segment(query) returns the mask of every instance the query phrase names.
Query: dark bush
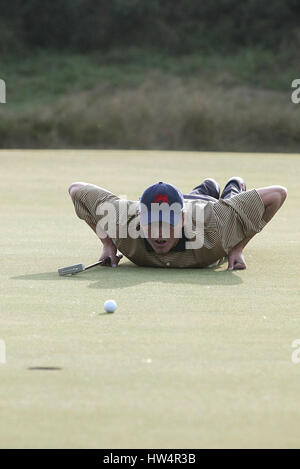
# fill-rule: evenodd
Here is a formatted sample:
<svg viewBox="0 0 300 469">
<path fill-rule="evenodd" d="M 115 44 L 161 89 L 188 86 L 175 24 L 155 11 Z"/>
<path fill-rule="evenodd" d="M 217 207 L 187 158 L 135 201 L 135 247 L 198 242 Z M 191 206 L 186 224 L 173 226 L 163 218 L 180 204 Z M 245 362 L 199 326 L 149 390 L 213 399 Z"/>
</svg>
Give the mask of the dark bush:
<svg viewBox="0 0 300 469">
<path fill-rule="evenodd" d="M 300 5 L 297 0 L 275 0 L 271 3 L 257 0 L 92 0 L 12 0 L 0 0 L 2 42 L 8 42 L 1 50 L 14 49 L 17 43 L 22 43 L 27 48 L 37 47 L 78 51 L 103 51 L 122 46 L 140 46 L 167 51 L 174 54 L 193 52 L 199 50 L 225 52 L 231 52 L 245 46 L 275 49 L 285 40 L 291 40 L 299 22 Z M 12 40 L 12 31 L 17 39 Z"/>
</svg>

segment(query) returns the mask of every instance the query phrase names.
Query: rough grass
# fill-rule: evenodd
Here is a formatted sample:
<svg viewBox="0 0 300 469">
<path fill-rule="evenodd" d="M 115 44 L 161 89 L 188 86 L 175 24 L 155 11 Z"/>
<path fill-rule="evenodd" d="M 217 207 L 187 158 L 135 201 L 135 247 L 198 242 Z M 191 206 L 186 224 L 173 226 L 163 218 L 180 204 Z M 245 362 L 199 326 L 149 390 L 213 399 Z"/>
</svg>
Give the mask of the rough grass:
<svg viewBox="0 0 300 469">
<path fill-rule="evenodd" d="M 157 55 L 143 54 L 137 50 L 130 50 L 124 55 L 119 51 L 112 52 L 106 56 L 94 55 L 86 57 L 77 55 L 69 56 L 40 53 L 36 58 L 26 57 L 17 64 L 6 59 L 3 65 L 3 76 L 7 83 L 7 104 L 0 106 L 0 144 L 2 148 L 23 147 L 47 147 L 51 148 L 68 147 L 159 149 L 274 151 L 298 151 L 300 116 L 298 106 L 290 102 L 291 82 L 296 76 L 297 67 L 292 59 L 288 67 L 282 53 L 274 58 L 269 52 L 248 50 L 242 55 L 233 57 L 191 56 L 176 59 Z"/>
</svg>

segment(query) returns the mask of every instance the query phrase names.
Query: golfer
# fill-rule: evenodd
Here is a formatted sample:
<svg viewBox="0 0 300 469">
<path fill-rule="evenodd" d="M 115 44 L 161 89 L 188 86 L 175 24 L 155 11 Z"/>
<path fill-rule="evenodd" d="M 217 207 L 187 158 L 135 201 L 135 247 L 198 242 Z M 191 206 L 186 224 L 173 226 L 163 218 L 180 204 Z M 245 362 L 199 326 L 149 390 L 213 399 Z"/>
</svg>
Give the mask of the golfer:
<svg viewBox="0 0 300 469">
<path fill-rule="evenodd" d="M 218 265 L 224 258 L 228 258 L 228 270 L 245 269 L 246 265 L 243 250 L 251 238 L 263 229 L 283 204 L 287 196 L 287 190 L 281 186 L 271 186 L 257 189 L 247 190 L 244 180 L 240 177 L 231 177 L 220 194 L 220 185 L 213 178 L 207 178 L 188 194 L 183 195 L 178 188 L 169 183 L 159 182 L 147 188 L 138 201 L 123 200 L 105 189 L 88 183 L 76 182 L 69 187 L 69 192 L 73 202 L 77 216 L 88 224 L 103 242 L 103 249 L 100 260 L 110 257 L 112 266 L 116 267 L 119 261 L 118 250 L 135 264 L 142 266 L 173 268 L 204 268 Z"/>
</svg>

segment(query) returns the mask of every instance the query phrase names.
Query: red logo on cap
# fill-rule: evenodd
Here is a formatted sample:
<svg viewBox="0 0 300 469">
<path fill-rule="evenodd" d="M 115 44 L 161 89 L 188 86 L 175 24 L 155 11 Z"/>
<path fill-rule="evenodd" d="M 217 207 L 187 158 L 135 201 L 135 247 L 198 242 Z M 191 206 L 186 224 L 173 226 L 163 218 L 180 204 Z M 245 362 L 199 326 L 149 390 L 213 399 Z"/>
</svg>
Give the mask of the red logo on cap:
<svg viewBox="0 0 300 469">
<path fill-rule="evenodd" d="M 154 197 L 154 203 L 168 203 L 169 205 L 169 201 L 168 194 L 155 194 Z"/>
</svg>

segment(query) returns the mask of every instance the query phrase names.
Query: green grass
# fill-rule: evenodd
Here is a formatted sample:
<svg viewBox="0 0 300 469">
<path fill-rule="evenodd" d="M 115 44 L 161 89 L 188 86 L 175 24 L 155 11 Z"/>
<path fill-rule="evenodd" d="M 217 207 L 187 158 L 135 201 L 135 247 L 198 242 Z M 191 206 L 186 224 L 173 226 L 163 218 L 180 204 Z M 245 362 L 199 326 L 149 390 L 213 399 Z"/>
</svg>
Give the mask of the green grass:
<svg viewBox="0 0 300 469">
<path fill-rule="evenodd" d="M 295 155 L 208 153 L 92 151 L 28 151 L 0 151 L 2 174 L 1 236 L 2 258 L 1 281 L 1 339 L 5 340 L 7 348 L 7 365 L 0 365 L 1 388 L 0 407 L 0 447 L 136 448 L 263 447 L 299 448 L 300 412 L 298 406 L 300 366 L 291 363 L 292 341 L 300 337 L 299 318 L 299 271 L 300 251 L 299 240 L 300 222 L 298 218 L 300 157 Z M 90 229 L 76 217 L 67 192 L 68 185 L 75 180 L 90 181 L 135 200 L 146 186 L 157 180 L 166 180 L 178 185 L 185 193 L 207 176 L 214 176 L 222 185 L 234 173 L 245 177 L 249 188 L 275 184 L 285 185 L 289 190 L 289 198 L 274 220 L 246 246 L 245 255 L 248 266 L 247 271 L 228 273 L 225 265 L 216 270 L 168 270 L 137 267 L 124 259 L 116 270 L 100 268 L 71 278 L 60 278 L 57 273 L 58 266 L 96 261 L 101 251 L 100 243 Z M 104 300 L 114 298 L 119 306 L 114 315 L 102 314 Z M 40 371 L 27 369 L 36 366 L 62 367 L 56 371 Z"/>
<path fill-rule="evenodd" d="M 231 151 L 298 152 L 300 119 L 297 105 L 291 102 L 291 81 L 300 74 L 299 66 L 291 50 L 273 54 L 267 51 L 247 49 L 241 53 L 230 56 L 195 54 L 176 58 L 163 54 L 134 48 L 84 55 L 38 51 L 34 54 L 17 58 L 4 56 L 0 68 L 0 77 L 6 81 L 8 103 L 0 105 L 0 148 L 91 148 Z"/>
<path fill-rule="evenodd" d="M 289 91 L 292 80 L 298 77 L 300 71 L 295 52 L 289 49 L 275 53 L 264 50 L 246 49 L 234 55 L 205 54 L 201 53 L 175 57 L 163 53 L 135 48 L 111 50 L 106 53 L 81 54 L 38 50 L 34 54 L 24 53 L 23 57 L 5 56 L 1 59 L 0 78 L 7 80 L 9 101 L 11 107 L 18 107 L 35 103 L 49 102 L 62 96 L 67 93 L 72 93 L 91 89 L 100 85 L 105 85 L 113 88 L 138 86 L 146 80 L 150 73 L 164 76 L 165 80 L 171 77 L 180 77 L 186 80 L 202 77 L 216 84 L 224 83 L 229 86 L 245 85 L 254 86 L 265 90 Z"/>
</svg>

